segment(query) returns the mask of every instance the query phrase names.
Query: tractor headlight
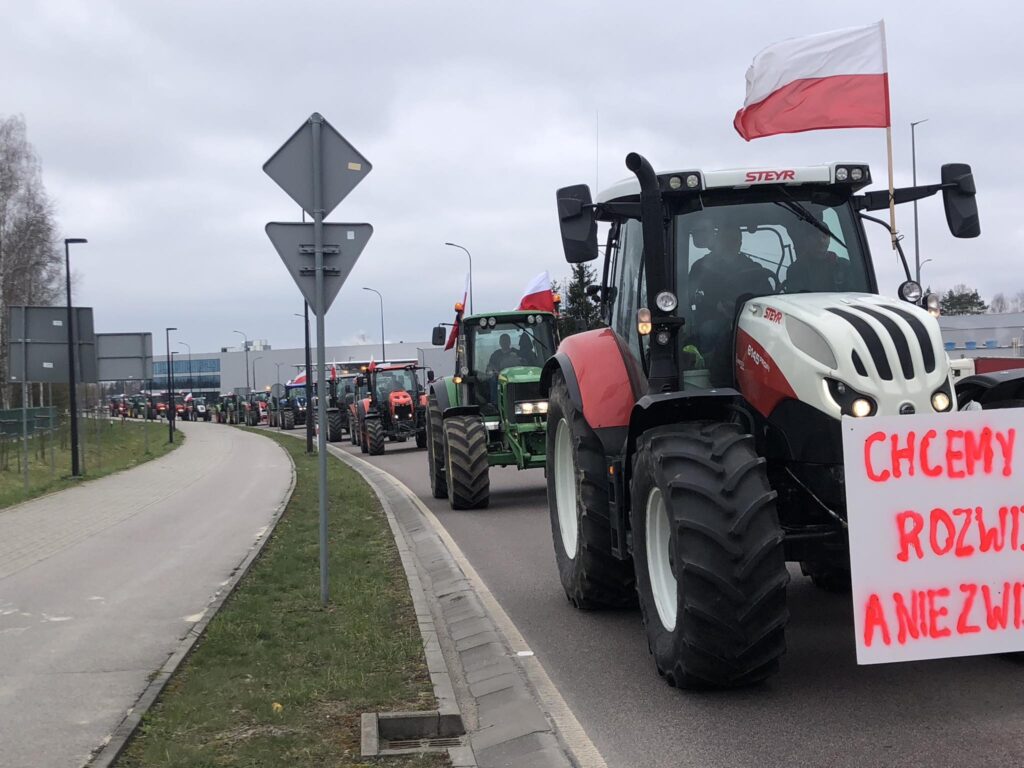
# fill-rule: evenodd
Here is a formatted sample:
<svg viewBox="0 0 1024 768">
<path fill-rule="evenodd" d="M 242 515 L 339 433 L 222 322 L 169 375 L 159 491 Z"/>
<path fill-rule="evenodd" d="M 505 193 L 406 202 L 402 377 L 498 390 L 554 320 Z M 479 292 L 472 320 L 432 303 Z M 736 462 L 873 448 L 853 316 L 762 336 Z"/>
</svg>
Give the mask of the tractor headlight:
<svg viewBox="0 0 1024 768">
<path fill-rule="evenodd" d="M 867 398 L 857 398 L 851 402 L 851 413 L 854 417 L 861 418 L 870 416 L 874 408 L 872 402 Z"/>
<path fill-rule="evenodd" d="M 514 413 L 518 416 L 522 415 L 527 416 L 546 415 L 548 411 L 548 402 L 545 400 L 537 401 L 524 401 L 515 403 L 514 408 Z"/>
<path fill-rule="evenodd" d="M 923 295 L 923 291 L 919 283 L 909 279 L 900 285 L 898 291 L 900 298 L 911 303 L 918 303 L 921 299 Z"/>
<path fill-rule="evenodd" d="M 934 393 L 931 398 L 932 405 L 935 411 L 940 412 L 948 411 L 951 407 L 952 401 L 949 395 L 945 392 L 940 390 Z"/>
<path fill-rule="evenodd" d="M 656 305 L 662 312 L 669 313 L 675 310 L 678 304 L 677 296 L 669 291 L 663 291 L 658 293 L 655 300 Z"/>
<path fill-rule="evenodd" d="M 868 417 L 874 415 L 877 410 L 877 405 L 872 398 L 857 391 L 844 382 L 833 379 L 825 378 L 825 384 L 826 390 L 830 398 L 840 407 L 842 414 L 860 418 Z"/>
<path fill-rule="evenodd" d="M 928 312 L 934 317 L 939 317 L 940 313 L 940 300 L 938 294 L 930 293 L 925 298 L 925 306 Z"/>
<path fill-rule="evenodd" d="M 651 313 L 648 308 L 640 308 L 637 312 L 637 321 L 638 333 L 643 336 L 649 335 L 652 330 L 652 322 Z"/>
</svg>

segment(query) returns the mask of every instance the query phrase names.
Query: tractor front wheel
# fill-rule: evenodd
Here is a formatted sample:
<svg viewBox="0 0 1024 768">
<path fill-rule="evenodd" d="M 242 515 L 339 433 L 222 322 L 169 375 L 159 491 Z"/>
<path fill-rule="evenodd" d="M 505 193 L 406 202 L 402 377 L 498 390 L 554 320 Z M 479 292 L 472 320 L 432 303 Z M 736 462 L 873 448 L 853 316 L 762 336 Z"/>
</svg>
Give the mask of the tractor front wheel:
<svg viewBox="0 0 1024 768">
<path fill-rule="evenodd" d="M 445 473 L 445 462 L 443 424 L 442 413 L 435 396 L 431 396 L 428 405 L 425 435 L 426 440 L 428 469 L 432 494 L 434 498 L 439 499 L 446 498 L 448 492 Z"/>
<path fill-rule="evenodd" d="M 789 578 L 783 551 L 783 535 L 763 460 L 755 451 L 752 438 L 732 423 L 693 422 L 656 428 L 642 434 L 635 452 L 631 489 L 633 552 L 641 610 L 650 649 L 658 670 L 670 685 L 685 688 L 730 688 L 754 684 L 774 674 L 785 651 L 786 589 Z"/>
<path fill-rule="evenodd" d="M 611 552 L 611 527 L 608 508 L 607 468 L 601 443 L 569 396 L 564 378 L 556 372 L 550 389 L 547 422 L 547 493 L 556 560 L 562 586 L 569 600 L 578 608 L 625 607 L 636 605 L 633 565 L 630 561 L 617 559 Z"/>
<path fill-rule="evenodd" d="M 367 444 L 367 450 L 370 455 L 379 455 L 384 453 L 385 449 L 385 437 L 383 427 L 379 419 L 374 418 L 366 421 L 366 428 L 365 433 Z"/>
<path fill-rule="evenodd" d="M 488 438 L 486 426 L 480 419 L 472 416 L 452 416 L 443 421 L 444 437 L 444 454 L 446 458 L 446 477 L 449 502 L 453 509 L 477 509 L 486 507 L 489 502 L 489 489 Z"/>
<path fill-rule="evenodd" d="M 330 442 L 337 442 L 341 440 L 341 412 L 337 409 L 329 409 L 327 413 L 328 429 L 327 440 Z"/>
<path fill-rule="evenodd" d="M 282 412 L 282 429 L 287 430 L 294 430 L 295 424 L 294 411 L 290 408 Z"/>
</svg>

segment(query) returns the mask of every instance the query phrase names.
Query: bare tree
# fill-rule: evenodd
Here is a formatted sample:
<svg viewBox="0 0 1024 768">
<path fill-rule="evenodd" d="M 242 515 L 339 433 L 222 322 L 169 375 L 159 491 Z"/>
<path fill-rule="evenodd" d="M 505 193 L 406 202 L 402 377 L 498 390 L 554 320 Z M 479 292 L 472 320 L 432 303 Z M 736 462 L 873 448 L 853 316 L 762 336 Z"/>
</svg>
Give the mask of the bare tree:
<svg viewBox="0 0 1024 768">
<path fill-rule="evenodd" d="M 1018 290 L 1010 302 L 1010 309 L 1014 312 L 1024 312 L 1024 290 Z"/>
<path fill-rule="evenodd" d="M 56 236 L 53 206 L 43 186 L 39 161 L 27 137 L 25 121 L 20 115 L 0 119 L 0 309 L 0 383 L 0 399 L 4 408 L 9 407 L 10 399 L 7 353 L 8 331 L 7 308 L 13 305 L 51 304 L 61 296 L 61 256 Z"/>
<path fill-rule="evenodd" d="M 1001 291 L 993 296 L 989 304 L 989 313 L 999 314 L 1006 313 L 1009 309 L 1009 302 Z"/>
</svg>

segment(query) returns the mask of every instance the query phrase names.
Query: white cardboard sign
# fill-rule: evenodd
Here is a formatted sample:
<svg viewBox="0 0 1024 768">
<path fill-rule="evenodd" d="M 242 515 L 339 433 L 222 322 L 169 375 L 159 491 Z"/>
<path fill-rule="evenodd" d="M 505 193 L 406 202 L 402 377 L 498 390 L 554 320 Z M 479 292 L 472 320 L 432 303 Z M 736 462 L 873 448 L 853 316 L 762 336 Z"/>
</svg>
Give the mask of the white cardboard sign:
<svg viewBox="0 0 1024 768">
<path fill-rule="evenodd" d="M 846 416 L 842 423 L 857 658 L 859 664 L 868 664 L 1007 652 L 1024 650 L 1024 408 L 855 419 Z"/>
</svg>

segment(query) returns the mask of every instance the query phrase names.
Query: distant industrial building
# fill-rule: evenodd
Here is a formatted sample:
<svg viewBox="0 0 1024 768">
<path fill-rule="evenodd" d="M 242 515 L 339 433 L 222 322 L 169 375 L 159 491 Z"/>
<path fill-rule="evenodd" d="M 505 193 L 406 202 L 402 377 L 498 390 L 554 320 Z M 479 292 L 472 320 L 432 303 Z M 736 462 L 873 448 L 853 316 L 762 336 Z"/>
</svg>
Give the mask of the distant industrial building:
<svg viewBox="0 0 1024 768">
<path fill-rule="evenodd" d="M 1024 312 L 992 314 L 940 316 L 939 322 L 946 350 L 950 358 L 1005 357 L 1024 357 Z"/>
<path fill-rule="evenodd" d="M 174 388 L 178 391 L 192 391 L 198 395 L 216 396 L 248 385 L 257 390 L 263 390 L 276 383 L 285 383 L 294 378 L 304 367 L 304 348 L 273 349 L 263 340 L 250 340 L 246 346 L 222 347 L 220 352 L 187 354 L 183 351 L 172 355 Z M 433 347 L 429 341 L 387 344 L 385 349 L 388 361 L 414 361 L 436 371 L 437 376 L 450 375 L 454 369 L 454 350 L 446 352 L 440 347 Z M 382 352 L 380 343 L 348 346 L 326 346 L 326 361 L 340 365 L 361 361 L 381 360 Z M 166 351 L 157 349 L 154 353 L 152 390 L 165 391 L 168 383 Z M 314 370 L 316 365 L 315 347 L 312 356 Z"/>
</svg>

